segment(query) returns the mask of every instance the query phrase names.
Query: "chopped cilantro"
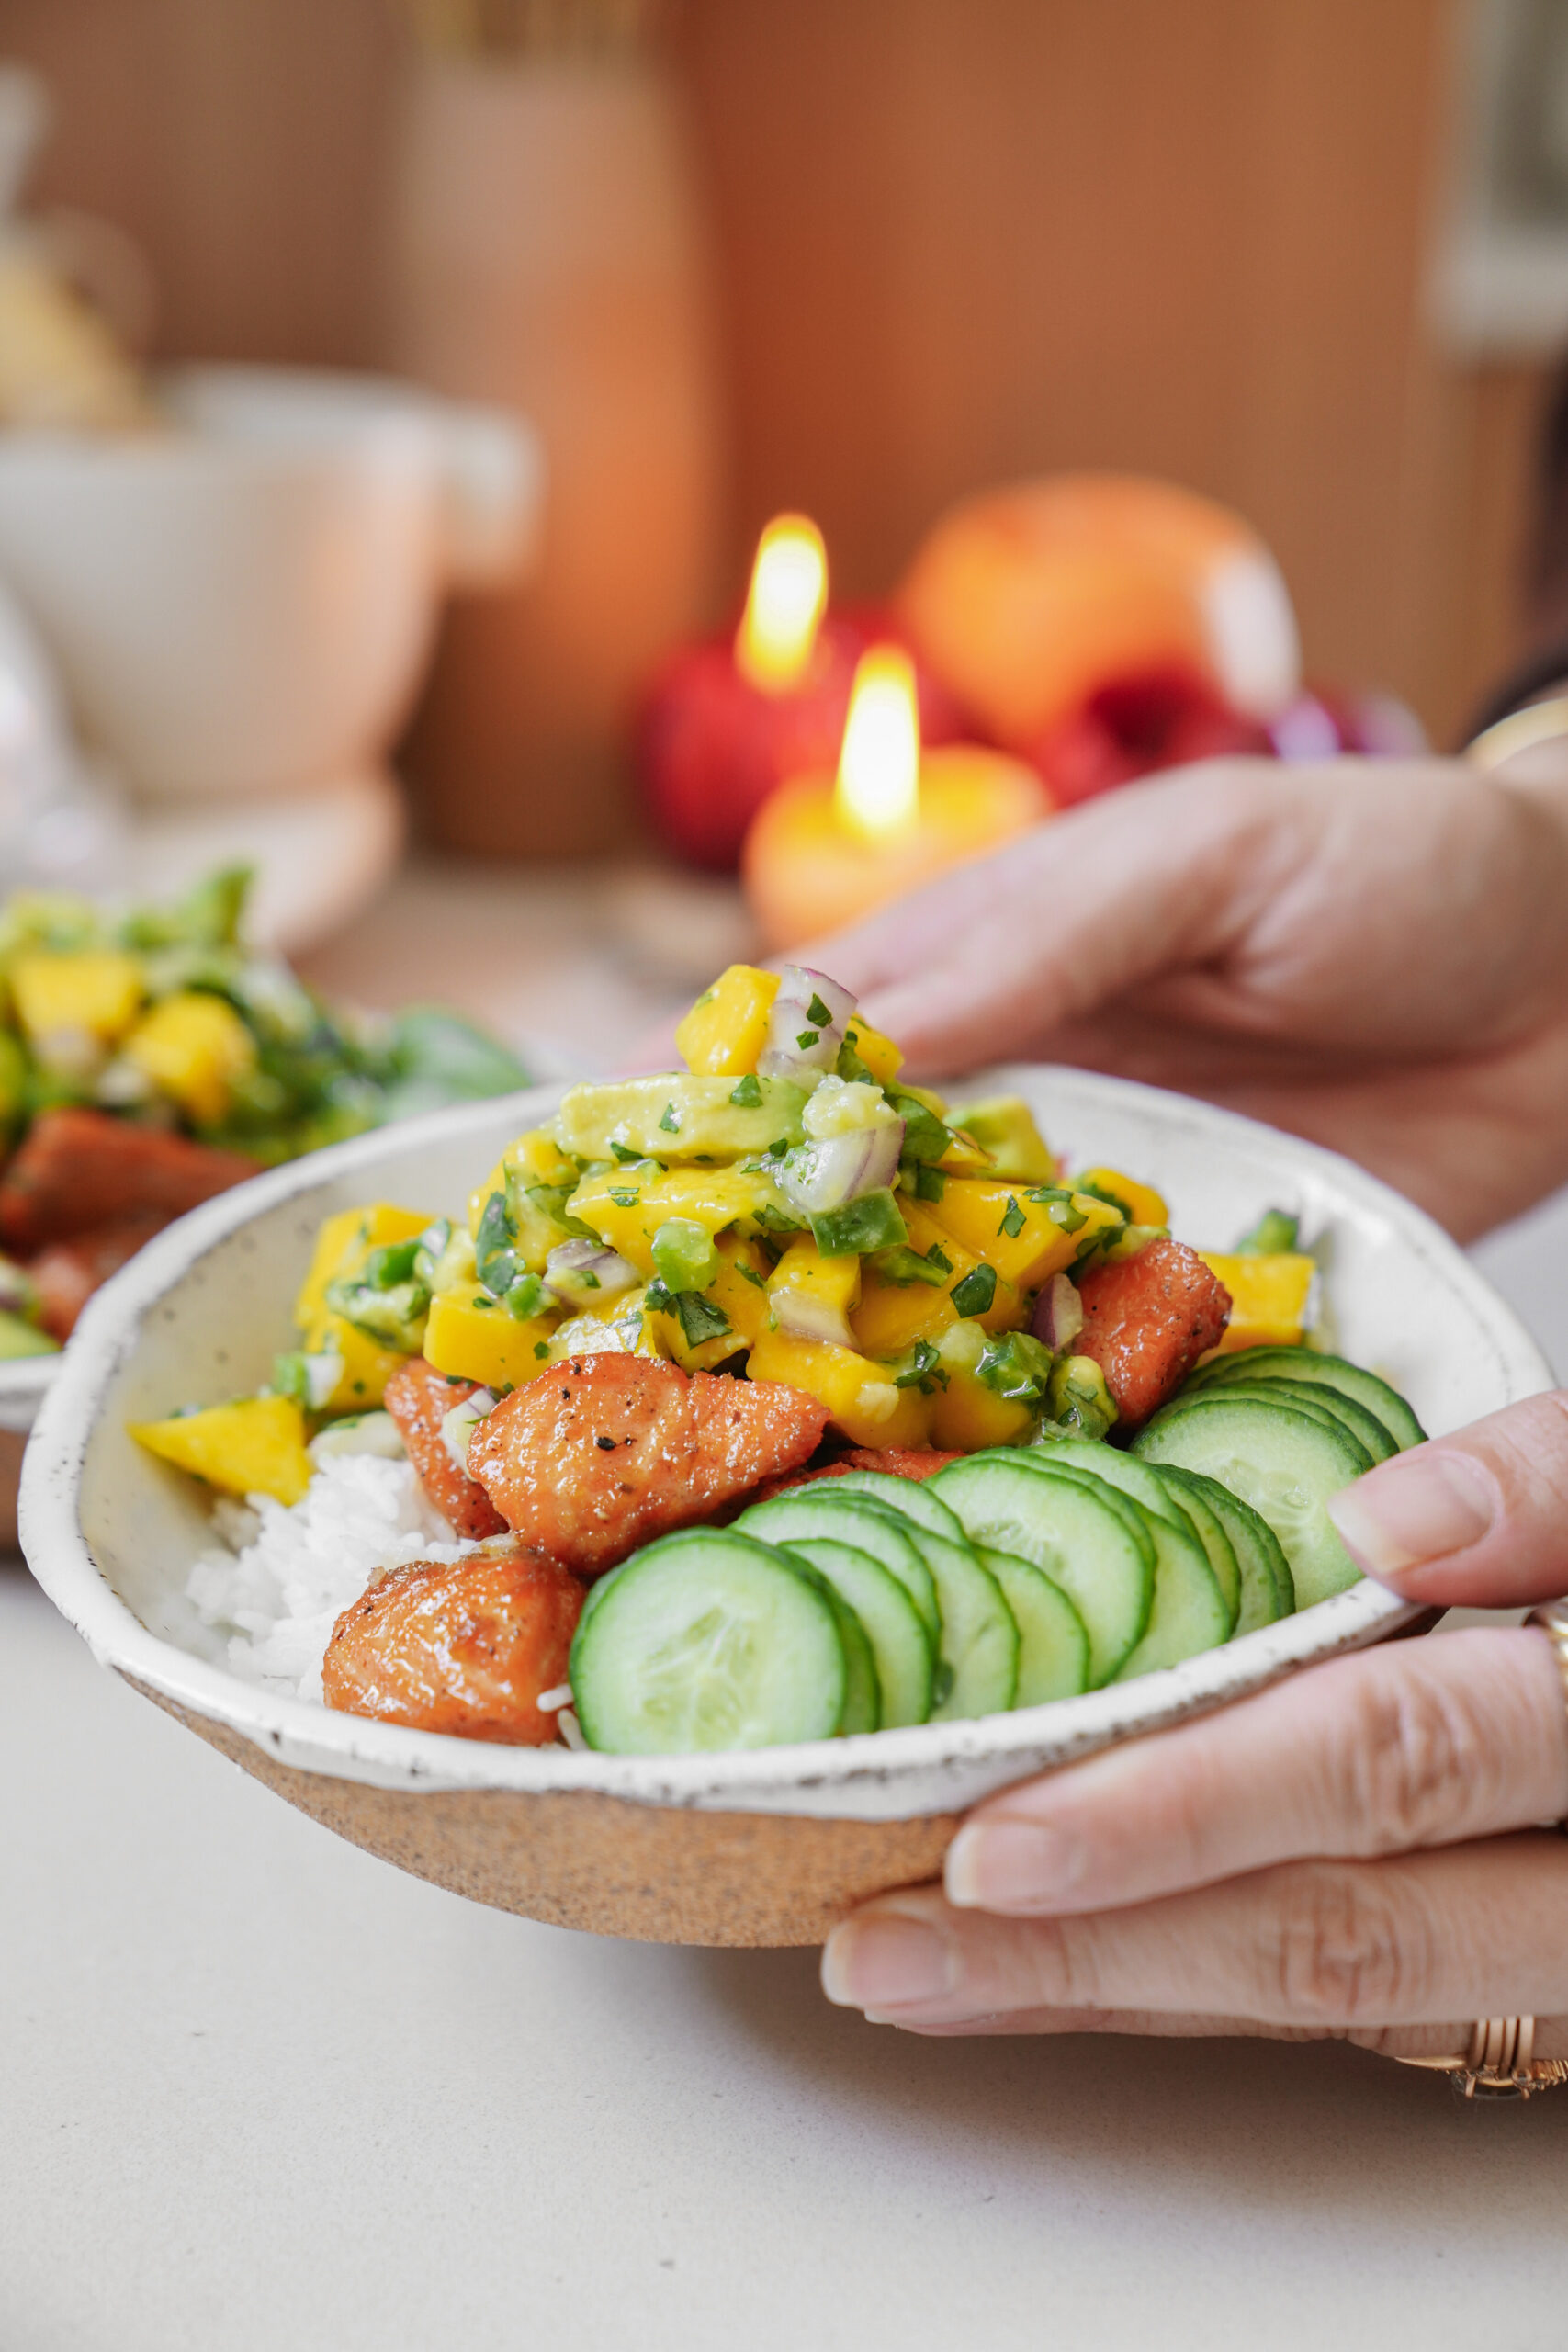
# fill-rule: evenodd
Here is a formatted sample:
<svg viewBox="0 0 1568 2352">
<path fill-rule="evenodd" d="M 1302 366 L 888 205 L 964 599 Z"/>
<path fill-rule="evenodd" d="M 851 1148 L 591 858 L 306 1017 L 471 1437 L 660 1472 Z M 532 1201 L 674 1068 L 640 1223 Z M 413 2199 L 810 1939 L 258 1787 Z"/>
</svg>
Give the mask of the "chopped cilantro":
<svg viewBox="0 0 1568 2352">
<path fill-rule="evenodd" d="M 952 1130 L 913 1094 L 893 1090 L 886 1098 L 906 1125 L 900 1157 L 906 1161 L 920 1164 L 938 1161 L 944 1156 L 952 1141 Z"/>
<path fill-rule="evenodd" d="M 666 1105 L 658 1125 L 660 1130 L 671 1134 L 678 1134 L 680 1130 L 680 1120 L 672 1099 Z"/>
<path fill-rule="evenodd" d="M 1015 1238 L 1022 1232 L 1026 1220 L 1024 1212 L 1021 1207 L 1015 1195 L 1010 1194 L 1006 1210 L 998 1229 L 998 1237 L 1004 1236 L 1010 1238 Z"/>
<path fill-rule="evenodd" d="M 546 1340 L 540 1340 L 535 1343 L 534 1353 L 536 1360 L 541 1361 L 547 1357 L 549 1351 L 549 1342 Z"/>
<path fill-rule="evenodd" d="M 810 1225 L 818 1252 L 825 1257 L 863 1254 L 908 1243 L 908 1232 L 891 1190 L 884 1188 L 810 1217 Z"/>
<path fill-rule="evenodd" d="M 767 1287 L 766 1278 L 737 1260 L 734 1263 L 734 1271 L 744 1280 L 755 1287 L 765 1291 Z"/>
<path fill-rule="evenodd" d="M 646 1156 L 612 1139 L 609 1148 L 615 1159 L 623 1164 L 634 1163 Z"/>
<path fill-rule="evenodd" d="M 1088 1220 L 1085 1213 L 1074 1207 L 1072 1190 L 1061 1187 L 1043 1186 L 1029 1189 L 1024 1195 L 1030 1202 L 1045 1206 L 1050 1219 L 1068 1234 L 1078 1231 Z"/>
<path fill-rule="evenodd" d="M 795 1042 L 801 1050 L 808 1050 L 816 1046 L 819 1041 L 819 1032 L 814 1029 L 807 1029 L 797 1034 Z"/>
<path fill-rule="evenodd" d="M 758 1078 L 753 1074 L 747 1074 L 740 1078 L 730 1094 L 729 1101 L 732 1106 L 749 1109 L 761 1106 L 762 1100 L 761 1091 Z"/>
<path fill-rule="evenodd" d="M 728 1333 L 731 1328 L 722 1310 L 699 1292 L 682 1291 L 675 1294 L 674 1306 L 687 1345 L 694 1347 Z"/>
<path fill-rule="evenodd" d="M 949 1294 L 956 1312 L 962 1317 L 973 1317 L 988 1312 L 994 1302 L 998 1279 L 996 1269 L 987 1261 L 980 1260 Z"/>
<path fill-rule="evenodd" d="M 641 1195 L 635 1190 L 613 1189 L 608 1193 L 608 1197 L 612 1204 L 623 1208 L 637 1205 Z"/>
<path fill-rule="evenodd" d="M 807 1008 L 807 1019 L 819 1030 L 824 1030 L 830 1024 L 831 1013 L 818 993 L 814 992 Z"/>
<path fill-rule="evenodd" d="M 935 1371 L 940 1362 L 938 1349 L 931 1341 L 919 1340 L 912 1347 L 908 1369 L 895 1376 L 894 1385 L 899 1389 L 918 1388 L 924 1394 L 931 1394 L 937 1385 L 945 1385 L 945 1376 Z"/>
</svg>

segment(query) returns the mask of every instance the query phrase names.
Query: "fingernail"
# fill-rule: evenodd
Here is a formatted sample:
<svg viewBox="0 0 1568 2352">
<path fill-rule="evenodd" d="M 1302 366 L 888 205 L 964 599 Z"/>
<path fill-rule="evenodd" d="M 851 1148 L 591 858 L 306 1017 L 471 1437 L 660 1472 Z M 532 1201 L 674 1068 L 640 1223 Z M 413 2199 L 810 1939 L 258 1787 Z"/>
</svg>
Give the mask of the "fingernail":
<svg viewBox="0 0 1568 2352">
<path fill-rule="evenodd" d="M 1082 1840 L 1048 1826 L 1010 1819 L 974 1821 L 960 1829 L 947 1851 L 944 1891 L 954 1905 L 1002 1910 L 1045 1905 L 1068 1893 L 1083 1880 L 1089 1858 Z"/>
<path fill-rule="evenodd" d="M 895 2007 L 936 1998 L 954 1989 L 959 1974 L 956 1953 L 942 1932 L 921 1921 L 889 1913 L 849 1921 L 833 1931 L 824 1950 L 821 1984 L 829 2001 L 858 2008 Z"/>
<path fill-rule="evenodd" d="M 1348 1548 L 1368 1573 L 1381 1578 L 1397 1577 L 1402 1572 L 1467 1549 L 1486 1534 L 1493 1523 L 1493 1495 L 1484 1473 L 1467 1454 L 1424 1447 L 1380 1467 L 1329 1499 L 1326 1509 Z"/>
</svg>

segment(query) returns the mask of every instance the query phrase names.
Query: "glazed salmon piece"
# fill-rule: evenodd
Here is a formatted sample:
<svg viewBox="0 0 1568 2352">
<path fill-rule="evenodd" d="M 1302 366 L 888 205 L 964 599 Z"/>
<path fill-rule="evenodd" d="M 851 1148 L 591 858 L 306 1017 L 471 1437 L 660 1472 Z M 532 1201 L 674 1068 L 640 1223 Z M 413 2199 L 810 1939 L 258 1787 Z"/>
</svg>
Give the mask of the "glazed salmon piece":
<svg viewBox="0 0 1568 2352">
<path fill-rule="evenodd" d="M 39 1321 L 51 1337 L 62 1341 L 69 1338 L 88 1298 L 171 1220 L 158 1213 L 151 1212 L 94 1227 L 67 1240 L 52 1242 L 30 1261 L 28 1271 L 38 1292 Z"/>
<path fill-rule="evenodd" d="M 479 1482 L 461 1469 L 447 1448 L 441 1430 L 446 1415 L 477 1391 L 477 1384 L 442 1374 L 423 1357 L 412 1357 L 388 1380 L 383 1404 L 401 1432 L 409 1457 L 432 1504 L 445 1517 L 459 1538 L 481 1540 L 503 1533 L 507 1525 Z"/>
<path fill-rule="evenodd" d="M 0 1178 L 0 1242 L 12 1250 L 27 1251 L 99 1226 L 149 1214 L 169 1221 L 261 1170 L 259 1161 L 85 1108 L 62 1107 L 40 1114 Z"/>
<path fill-rule="evenodd" d="M 769 1481 L 766 1486 L 746 1498 L 747 1506 L 768 1499 L 772 1494 L 860 1470 L 923 1481 L 959 1457 L 955 1453 L 925 1448 L 852 1448 L 831 1464 L 794 1472 Z"/>
<path fill-rule="evenodd" d="M 807 1461 L 819 1442 L 829 1415 L 818 1401 L 787 1385 L 700 1373 L 690 1376 L 666 1363 L 620 1353 L 572 1359 L 512 1393 L 477 1429 L 469 1449 L 469 1467 L 512 1529 L 582 1574 L 600 1574 L 658 1533 L 712 1516 L 723 1504 L 767 1477 Z"/>
<path fill-rule="evenodd" d="M 1084 1275 L 1078 1290 L 1086 1320 L 1073 1350 L 1098 1362 L 1119 1412 L 1118 1434 L 1137 1429 L 1178 1389 L 1202 1355 L 1217 1345 L 1230 1317 L 1231 1295 L 1194 1250 L 1172 1239 L 1160 1238 L 1126 1261 L 1095 1267 Z"/>
<path fill-rule="evenodd" d="M 323 1693 L 327 1706 L 408 1727 L 504 1744 L 540 1745 L 558 1736 L 557 1713 L 541 1712 L 536 1701 L 567 1682 L 571 1643 L 584 1599 L 584 1588 L 566 1568 L 513 1537 L 504 1537 L 453 1564 L 416 1562 L 389 1571 L 338 1618 L 322 1660 Z"/>
</svg>

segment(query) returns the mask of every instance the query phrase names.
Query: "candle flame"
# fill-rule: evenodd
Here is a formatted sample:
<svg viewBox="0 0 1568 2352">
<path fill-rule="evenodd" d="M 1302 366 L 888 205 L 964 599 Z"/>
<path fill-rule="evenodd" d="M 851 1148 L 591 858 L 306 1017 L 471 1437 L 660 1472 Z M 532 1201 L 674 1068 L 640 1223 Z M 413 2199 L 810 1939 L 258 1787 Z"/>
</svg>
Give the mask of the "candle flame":
<svg viewBox="0 0 1568 2352">
<path fill-rule="evenodd" d="M 920 749 L 915 673 L 910 657 L 900 647 L 886 644 L 870 648 L 857 664 L 841 748 L 835 791 L 836 805 L 848 828 L 868 840 L 884 839 L 907 829 L 919 810 Z"/>
<path fill-rule="evenodd" d="M 762 693 L 784 693 L 799 684 L 808 669 L 827 597 L 827 557 L 821 534 L 808 517 L 788 514 L 773 518 L 762 531 L 755 557 L 745 611 L 736 640 L 735 658 L 743 675 Z"/>
</svg>

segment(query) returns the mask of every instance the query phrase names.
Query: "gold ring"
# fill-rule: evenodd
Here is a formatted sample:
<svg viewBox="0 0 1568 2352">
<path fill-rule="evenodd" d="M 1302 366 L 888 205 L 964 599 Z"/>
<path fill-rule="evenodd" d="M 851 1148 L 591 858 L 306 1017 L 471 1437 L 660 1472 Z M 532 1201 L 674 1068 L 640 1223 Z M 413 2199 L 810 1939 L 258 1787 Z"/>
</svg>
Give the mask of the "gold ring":
<svg viewBox="0 0 1568 2352">
<path fill-rule="evenodd" d="M 1530 1612 L 1524 1623 L 1543 1632 L 1551 1644 L 1562 1682 L 1565 1704 L 1568 1704 L 1568 1599 L 1561 1599 L 1541 1605 Z M 1568 1820 L 1559 1825 L 1568 1835 Z"/>
</svg>

